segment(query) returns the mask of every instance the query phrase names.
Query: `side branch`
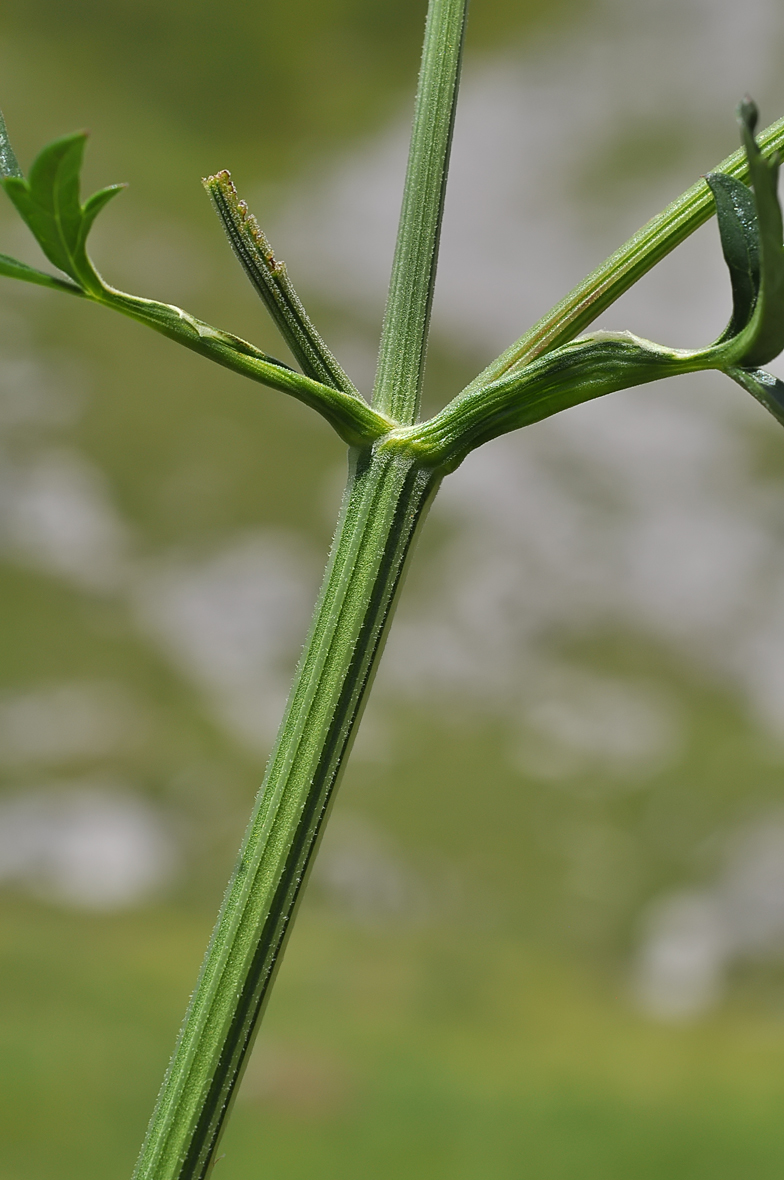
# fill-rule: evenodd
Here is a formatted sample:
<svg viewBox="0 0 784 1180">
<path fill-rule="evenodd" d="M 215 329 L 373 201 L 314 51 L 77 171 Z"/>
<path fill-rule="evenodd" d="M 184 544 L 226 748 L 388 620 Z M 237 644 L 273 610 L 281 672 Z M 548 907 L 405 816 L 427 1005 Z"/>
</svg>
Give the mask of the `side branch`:
<svg viewBox="0 0 784 1180">
<path fill-rule="evenodd" d="M 482 388 L 498 379 L 514 367 L 527 363 L 575 338 L 646 273 L 708 220 L 716 211 L 709 185 L 702 178 L 639 230 L 471 382 L 464 393 Z M 784 117 L 772 124 L 758 135 L 757 141 L 766 159 L 784 149 Z M 750 183 L 750 170 L 745 151 L 739 148 L 711 171 L 728 174 L 746 184 Z"/>
<path fill-rule="evenodd" d="M 87 239 L 97 215 L 125 186 L 113 185 L 96 192 L 82 205 L 80 197 L 80 174 L 87 133 L 79 132 L 63 137 L 46 146 L 35 159 L 27 179 L 21 173 L 0 114 L 0 183 L 38 242 L 46 257 L 67 279 L 52 275 L 0 254 L 0 275 L 75 294 L 120 311 L 231 370 L 288 394 L 317 410 L 349 445 L 368 445 L 388 431 L 394 424 L 362 399 L 315 331 L 280 267 L 269 254 L 265 261 L 270 278 L 290 316 L 290 328 L 307 341 L 310 352 L 302 358 L 309 375 L 303 375 L 232 334 L 218 330 L 177 307 L 123 293 L 103 281 L 87 252 Z M 264 240 L 260 237 L 257 246 L 261 257 Z"/>
<path fill-rule="evenodd" d="M 217 329 L 174 306 L 129 295 L 106 286 L 97 302 L 121 312 L 219 364 L 269 387 L 288 394 L 319 412 L 330 424 L 342 439 L 351 446 L 368 444 L 388 432 L 394 424 L 359 397 L 355 397 L 296 372 L 240 338 Z"/>
<path fill-rule="evenodd" d="M 203 182 L 226 233 L 233 251 L 253 286 L 261 298 L 290 349 L 305 373 L 313 379 L 356 397 L 359 393 L 312 323 L 288 276 L 285 263 L 275 258 L 272 247 L 245 203 L 240 200 L 227 170 L 206 178 Z"/>
</svg>

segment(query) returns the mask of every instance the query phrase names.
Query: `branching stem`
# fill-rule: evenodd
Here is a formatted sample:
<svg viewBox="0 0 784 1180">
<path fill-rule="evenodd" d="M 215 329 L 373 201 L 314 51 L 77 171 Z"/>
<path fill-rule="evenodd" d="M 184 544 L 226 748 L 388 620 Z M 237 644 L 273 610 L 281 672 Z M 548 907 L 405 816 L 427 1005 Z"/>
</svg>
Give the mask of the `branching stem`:
<svg viewBox="0 0 784 1180">
<path fill-rule="evenodd" d="M 474 379 L 463 393 L 476 390 L 500 378 L 513 367 L 522 365 L 568 342 L 577 336 L 659 262 L 715 214 L 714 198 L 705 180 L 699 180 L 639 230 Z M 773 123 L 757 136 L 759 146 L 767 157 L 784 150 L 784 117 Z M 712 171 L 726 173 L 748 184 L 750 172 L 745 150 L 739 149 L 726 158 Z"/>
<path fill-rule="evenodd" d="M 784 251 L 775 164 L 762 161 L 784 146 L 784 118 L 761 133 L 755 145 L 756 107 L 741 107 L 746 149 L 727 158 L 709 184 L 701 180 L 636 234 L 428 422 L 417 422 L 468 0 L 430 0 L 404 195 L 372 404 L 365 401 L 318 334 L 269 244 L 223 172 L 206 182 L 236 254 L 304 371 L 300 374 L 249 343 L 168 304 L 124 294 L 103 281 L 86 251 L 87 236 L 97 214 L 120 189 L 110 185 L 81 204 L 79 180 L 85 133 L 67 135 L 44 148 L 24 178 L 0 118 L 0 181 L 60 278 L 0 254 L 0 274 L 80 296 L 122 312 L 220 364 L 316 408 L 350 447 L 349 479 L 322 589 L 275 746 L 135 1172 L 135 1180 L 202 1180 L 207 1175 L 270 989 L 309 867 L 375 671 L 415 537 L 440 482 L 476 445 L 596 396 L 666 376 L 710 367 L 722 369 L 784 422 L 784 383 L 758 368 L 784 349 Z M 711 216 L 715 208 L 733 284 L 733 320 L 715 344 L 697 351 L 673 350 L 624 333 L 599 332 L 589 339 L 573 339 L 637 280 Z M 737 181 L 749 182 L 751 159 L 754 196 Z"/>
</svg>

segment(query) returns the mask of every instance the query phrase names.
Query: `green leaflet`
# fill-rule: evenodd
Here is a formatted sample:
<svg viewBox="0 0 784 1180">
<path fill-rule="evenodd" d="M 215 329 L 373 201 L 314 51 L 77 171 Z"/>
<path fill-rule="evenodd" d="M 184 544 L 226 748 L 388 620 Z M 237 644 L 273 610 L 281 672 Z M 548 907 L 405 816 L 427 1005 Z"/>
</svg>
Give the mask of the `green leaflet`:
<svg viewBox="0 0 784 1180">
<path fill-rule="evenodd" d="M 758 116 L 755 104 L 747 99 L 739 107 L 739 118 L 754 194 L 733 178 L 722 174 L 711 174 L 706 177 L 715 199 L 723 254 L 730 273 L 733 297 L 733 312 L 729 325 L 717 342 L 718 349 L 727 348 L 734 354 L 735 363 L 723 369 L 728 375 L 756 398 L 784 426 L 784 383 L 757 366 L 773 359 L 784 349 L 784 249 L 782 245 L 782 215 L 777 193 L 779 155 L 765 161 L 753 135 Z"/>
<path fill-rule="evenodd" d="M 714 347 L 735 366 L 755 368 L 772 360 L 784 350 L 784 250 L 782 246 L 782 216 L 777 193 L 779 156 L 765 161 L 753 135 L 758 116 L 755 103 L 747 99 L 739 107 L 739 120 L 753 188 L 753 197 L 743 185 L 727 175 L 711 174 L 706 177 L 715 199 L 723 253 L 730 273 L 733 296 L 733 314 L 729 325 Z"/>
<path fill-rule="evenodd" d="M 750 393 L 776 418 L 778 422 L 784 425 L 784 382 L 762 369 L 747 369 L 736 367 L 727 370 L 727 374 Z"/>
<path fill-rule="evenodd" d="M 768 161 L 763 158 L 754 136 L 758 115 L 756 106 L 749 99 L 741 104 L 739 112 L 754 192 L 758 223 L 760 262 L 760 286 L 757 305 L 752 322 L 752 337 L 742 359 L 744 364 L 755 367 L 769 362 L 784 350 L 784 260 L 782 215 L 777 193 L 779 166 L 778 154 Z"/>
<path fill-rule="evenodd" d="M 79 132 L 61 138 L 46 146 L 33 163 L 28 181 L 21 175 L 8 175 L 2 179 L 3 187 L 37 240 L 47 258 L 86 292 L 96 295 L 103 289 L 103 283 L 86 254 L 86 240 L 94 220 L 101 208 L 125 186 L 114 185 L 97 192 L 83 206 L 80 201 L 80 174 L 87 133 Z"/>
<path fill-rule="evenodd" d="M 746 185 L 724 173 L 711 173 L 705 178 L 714 196 L 723 255 L 729 271 L 733 298 L 733 310 L 730 322 L 718 342 L 734 339 L 747 325 L 752 315 L 760 286 L 760 255 L 756 211 L 754 197 Z"/>
</svg>

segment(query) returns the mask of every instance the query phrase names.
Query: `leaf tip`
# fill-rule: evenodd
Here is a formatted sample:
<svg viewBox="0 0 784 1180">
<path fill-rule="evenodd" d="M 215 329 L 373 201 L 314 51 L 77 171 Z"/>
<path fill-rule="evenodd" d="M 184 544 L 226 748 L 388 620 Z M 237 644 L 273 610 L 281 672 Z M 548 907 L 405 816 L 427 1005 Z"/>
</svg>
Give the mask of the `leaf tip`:
<svg viewBox="0 0 784 1180">
<path fill-rule="evenodd" d="M 23 174 L 11 145 L 4 118 L 0 111 L 0 179 L 16 178 L 21 179 Z"/>
<path fill-rule="evenodd" d="M 756 104 L 749 94 L 745 94 L 738 106 L 737 111 L 739 121 L 743 127 L 753 136 L 759 119 L 759 112 Z"/>
</svg>

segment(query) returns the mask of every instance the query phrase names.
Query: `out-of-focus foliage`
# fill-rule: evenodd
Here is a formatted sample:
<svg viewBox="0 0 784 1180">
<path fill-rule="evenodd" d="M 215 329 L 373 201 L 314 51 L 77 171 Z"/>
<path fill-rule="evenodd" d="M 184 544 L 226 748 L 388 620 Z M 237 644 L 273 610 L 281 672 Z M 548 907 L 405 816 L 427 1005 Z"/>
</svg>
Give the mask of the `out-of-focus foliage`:
<svg viewBox="0 0 784 1180">
<path fill-rule="evenodd" d="M 267 157 L 276 171 L 335 140 L 370 127 L 403 91 L 412 100 L 411 78 L 417 69 L 425 5 L 419 0 L 382 0 L 369 6 L 361 0 L 268 0 L 251 6 L 235 5 L 217 13 L 210 0 L 169 0 L 162 4 L 149 0 L 78 0 L 63 6 L 47 0 L 13 1 L 4 10 L 4 27 L 26 47 L 59 57 L 75 77 L 87 77 L 79 86 L 123 92 L 133 101 L 165 110 L 165 117 L 191 137 L 212 136 L 228 150 L 255 151 Z M 535 0 L 496 0 L 472 13 L 472 37 L 475 47 L 496 45 L 528 26 L 552 22 L 569 13 L 571 0 L 543 7 Z"/>
</svg>

